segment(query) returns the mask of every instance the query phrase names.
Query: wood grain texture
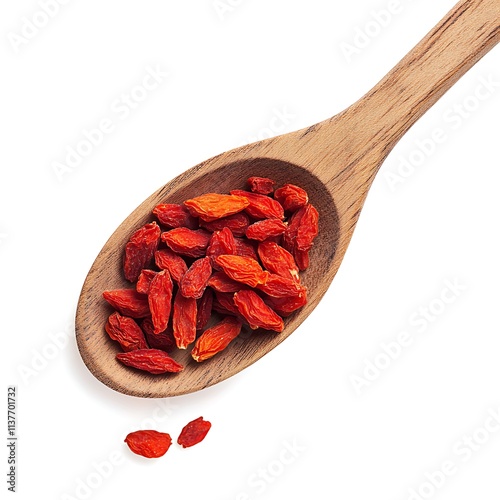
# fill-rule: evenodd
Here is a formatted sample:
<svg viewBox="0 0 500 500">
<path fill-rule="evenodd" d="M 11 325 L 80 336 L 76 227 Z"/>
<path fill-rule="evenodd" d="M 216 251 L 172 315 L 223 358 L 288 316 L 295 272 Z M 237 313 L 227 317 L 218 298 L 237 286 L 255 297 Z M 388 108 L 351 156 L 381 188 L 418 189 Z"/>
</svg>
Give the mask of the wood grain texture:
<svg viewBox="0 0 500 500">
<path fill-rule="evenodd" d="M 144 397 L 167 397 L 196 391 L 224 380 L 255 362 L 289 336 L 309 315 L 327 290 L 339 267 L 349 243 L 370 186 L 383 161 L 405 132 L 469 69 L 500 40 L 500 0 L 465 0 L 458 3 L 432 31 L 391 71 L 372 90 L 343 112 L 312 127 L 238 148 L 215 157 L 189 170 L 166 184 L 141 204 L 114 232 L 97 257 L 84 283 L 77 308 L 76 323 L 77 342 L 82 358 L 92 373 L 101 381 L 113 389 L 129 395 Z M 122 269 L 123 247 L 132 233 L 151 219 L 151 211 L 157 203 L 176 203 L 206 192 L 224 192 L 245 186 L 246 179 L 251 175 L 272 177 L 280 184 L 290 182 L 304 187 L 320 214 L 320 233 L 310 254 L 311 265 L 303 274 L 303 282 L 308 288 L 309 301 L 305 308 L 285 319 L 285 330 L 280 334 L 256 331 L 243 341 L 232 343 L 225 351 L 202 363 L 197 363 L 190 358 L 189 351 L 173 356 L 187 367 L 180 374 L 152 375 L 125 367 L 114 359 L 119 348 L 105 333 L 104 326 L 111 309 L 101 297 L 104 290 L 131 286 L 123 279 Z"/>
</svg>

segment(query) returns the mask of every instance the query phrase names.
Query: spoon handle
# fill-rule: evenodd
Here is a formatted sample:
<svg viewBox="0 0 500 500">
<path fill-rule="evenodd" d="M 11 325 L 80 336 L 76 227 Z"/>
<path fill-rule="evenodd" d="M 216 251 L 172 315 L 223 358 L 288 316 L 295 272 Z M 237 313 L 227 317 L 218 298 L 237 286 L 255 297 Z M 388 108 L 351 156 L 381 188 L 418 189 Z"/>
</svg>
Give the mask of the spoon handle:
<svg viewBox="0 0 500 500">
<path fill-rule="evenodd" d="M 365 164 L 360 168 L 365 169 L 365 176 L 373 178 L 383 160 L 407 130 L 464 74 L 480 59 L 500 41 L 500 0 L 461 0 L 426 37 L 420 42 L 370 91 L 346 111 L 352 120 L 357 143 L 351 146 L 366 151 L 375 151 L 380 161 Z"/>
</svg>

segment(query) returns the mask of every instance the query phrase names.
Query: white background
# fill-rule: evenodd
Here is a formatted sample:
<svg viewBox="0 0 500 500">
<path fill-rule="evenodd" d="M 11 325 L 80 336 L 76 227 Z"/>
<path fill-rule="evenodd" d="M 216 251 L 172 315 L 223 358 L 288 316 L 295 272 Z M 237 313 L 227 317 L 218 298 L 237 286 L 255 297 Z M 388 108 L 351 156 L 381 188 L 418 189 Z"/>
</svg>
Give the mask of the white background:
<svg viewBox="0 0 500 500">
<path fill-rule="evenodd" d="M 211 0 L 66 1 L 43 27 L 25 28 L 30 19 L 43 24 L 40 1 L 21 0 L 0 6 L 1 55 L 0 106 L 1 111 L 0 254 L 3 388 L 18 386 L 18 460 L 17 499 L 158 498 L 224 500 L 305 498 L 386 499 L 431 498 L 443 499 L 499 499 L 500 426 L 490 416 L 500 412 L 500 347 L 498 319 L 500 241 L 498 235 L 500 49 L 490 52 L 411 129 L 388 158 L 375 181 L 341 269 L 319 307 L 287 341 L 243 373 L 202 392 L 167 400 L 146 400 L 115 393 L 94 379 L 81 361 L 74 338 L 74 315 L 80 289 L 94 258 L 112 231 L 144 198 L 182 171 L 216 154 L 263 136 L 300 129 L 337 113 L 364 94 L 447 13 L 454 0 L 332 2 L 324 0 L 223 0 L 219 11 Z M 122 441 L 128 432 L 147 426 L 176 435 L 185 423 L 202 415 L 214 424 L 204 443 L 185 451 L 174 444 L 164 457 L 149 461 L 131 454 Z M 53 168 L 104 119 L 111 120 L 113 130 L 75 167 L 59 176 Z M 117 102 L 143 81 L 149 67 L 169 74 L 153 90 L 134 94 L 144 99 L 132 109 L 117 108 Z M 447 138 L 423 155 L 418 149 L 440 128 Z M 370 36 L 351 58 L 341 48 L 362 42 L 360 32 L 368 28 Z M 400 5 L 383 26 L 373 16 L 389 6 Z M 405 332 L 412 343 L 398 350 L 392 343 Z M 384 354 L 382 344 L 394 347 L 393 361 Z M 417 164 L 412 172 L 400 165 L 410 158 Z M 389 175 L 403 173 L 399 183 L 391 186 Z M 446 463 L 452 474 L 434 474 Z M 6 472 L 8 448 L 0 456 Z M 464 104 L 468 117 L 456 118 Z M 489 95 L 482 82 L 490 80 Z M 473 97 L 479 88 L 482 102 Z M 375 362 L 384 369 L 366 367 Z"/>
</svg>

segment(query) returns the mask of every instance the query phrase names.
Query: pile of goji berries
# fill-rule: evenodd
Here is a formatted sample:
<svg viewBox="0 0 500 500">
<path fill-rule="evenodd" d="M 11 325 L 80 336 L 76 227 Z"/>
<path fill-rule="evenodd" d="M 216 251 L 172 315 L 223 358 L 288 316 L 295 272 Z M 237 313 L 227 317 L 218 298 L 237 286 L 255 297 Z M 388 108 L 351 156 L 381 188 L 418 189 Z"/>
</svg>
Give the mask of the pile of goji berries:
<svg viewBox="0 0 500 500">
<path fill-rule="evenodd" d="M 121 345 L 123 351 L 116 356 L 119 361 L 129 366 L 155 374 L 181 371 L 184 367 L 167 354 L 176 348 L 185 349 L 192 345 L 191 356 L 200 363 L 223 350 L 240 332 L 243 325 L 279 332 L 284 328 L 284 318 L 307 303 L 306 287 L 300 282 L 299 273 L 309 266 L 309 252 L 318 233 L 318 212 L 309 202 L 306 190 L 288 183 L 275 190 L 275 182 L 269 178 L 249 177 L 249 190 L 233 190 L 228 194 L 209 193 L 187 200 L 182 204 L 159 204 L 152 210 L 156 219 L 134 232 L 125 247 L 123 265 L 124 277 L 136 286 L 132 288 L 104 291 L 103 296 L 115 310 L 109 317 L 105 328 L 110 337 Z M 215 321 L 208 326 L 213 314 Z"/>
<path fill-rule="evenodd" d="M 172 440 L 170 434 L 153 430 L 140 430 L 129 433 L 124 440 L 132 452 L 147 458 L 157 458 L 163 456 L 168 450 L 172 444 Z M 184 448 L 193 446 L 203 440 L 206 436 L 211 427 L 211 423 L 203 419 L 203 417 L 199 417 L 185 425 L 176 442 Z"/>
</svg>

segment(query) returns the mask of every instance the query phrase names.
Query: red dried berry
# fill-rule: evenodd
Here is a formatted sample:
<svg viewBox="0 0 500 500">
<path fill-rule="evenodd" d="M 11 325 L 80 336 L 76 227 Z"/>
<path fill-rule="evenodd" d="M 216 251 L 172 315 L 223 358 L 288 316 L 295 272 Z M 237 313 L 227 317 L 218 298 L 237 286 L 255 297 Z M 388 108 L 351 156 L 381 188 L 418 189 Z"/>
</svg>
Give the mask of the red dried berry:
<svg viewBox="0 0 500 500">
<path fill-rule="evenodd" d="M 116 312 L 110 315 L 106 324 L 105 329 L 110 338 L 118 342 L 123 350 L 127 352 L 138 349 L 144 349 L 148 348 L 144 334 L 140 327 L 132 318 L 123 316 Z"/>
<path fill-rule="evenodd" d="M 197 339 L 192 351 L 191 354 L 195 361 L 200 362 L 212 357 L 226 348 L 232 340 L 234 340 L 239 334 L 243 323 L 237 318 L 229 316 L 210 328 L 204 331 L 201 336 Z"/>
<path fill-rule="evenodd" d="M 309 250 L 300 250 L 296 248 L 294 250 L 294 258 L 297 264 L 298 268 L 302 271 L 306 270 L 309 266 Z"/>
<path fill-rule="evenodd" d="M 283 319 L 266 304 L 261 297 L 251 290 L 242 290 L 242 291 L 235 293 L 233 299 L 239 313 L 244 317 L 246 321 L 252 329 L 262 328 L 268 330 L 272 330 L 280 333 L 284 328 Z"/>
<path fill-rule="evenodd" d="M 199 418 L 195 420 L 188 423 L 182 430 L 177 440 L 178 444 L 185 448 L 190 447 L 199 443 L 205 438 L 211 427 L 211 422 L 203 420 L 203 417 L 199 417 Z"/>
<path fill-rule="evenodd" d="M 282 239 L 283 246 L 287 251 L 293 255 L 295 246 L 295 242 L 297 235 L 298 230 L 301 223 L 301 219 L 305 209 L 302 207 L 292 214 L 288 221 L 287 229 L 285 231 L 283 235 L 283 241 Z"/>
<path fill-rule="evenodd" d="M 263 219 L 265 220 L 258 221 L 251 225 L 247 228 L 246 233 L 247 238 L 255 240 L 262 241 L 275 237 L 280 236 L 285 232 L 287 226 L 284 222 L 279 219 Z"/>
<path fill-rule="evenodd" d="M 258 245 L 258 254 L 261 262 L 266 270 L 284 277 L 292 277 L 295 281 L 299 282 L 299 270 L 292 254 L 276 243 L 271 241 L 264 241 Z"/>
<path fill-rule="evenodd" d="M 195 260 L 188 270 L 181 279 L 179 285 L 179 289 L 182 295 L 186 297 L 197 299 L 201 298 L 206 287 L 212 271 L 211 261 L 210 257 L 206 257 Z"/>
<path fill-rule="evenodd" d="M 176 204 L 159 204 L 153 209 L 153 213 L 158 219 L 161 224 L 169 228 L 186 227 L 190 229 L 196 229 L 198 225 L 196 218 L 192 216 L 187 209 L 187 208 L 182 205 Z"/>
<path fill-rule="evenodd" d="M 139 275 L 139 277 L 136 283 L 136 289 L 138 293 L 144 294 L 148 294 L 151 282 L 157 273 L 155 271 L 148 269 L 143 269 Z"/>
<path fill-rule="evenodd" d="M 174 299 L 172 323 L 173 333 L 178 349 L 184 349 L 196 339 L 196 327 L 197 321 L 196 317 L 197 313 L 197 306 L 196 299 L 184 297 L 179 290 Z"/>
<path fill-rule="evenodd" d="M 241 317 L 241 316 L 234 302 L 234 293 L 215 292 L 215 298 L 213 304 L 213 309 L 220 314 L 238 316 L 236 317 Z"/>
<path fill-rule="evenodd" d="M 304 292 L 305 288 L 290 277 L 285 277 L 275 274 L 270 273 L 266 282 L 266 283 L 257 286 L 256 288 L 261 291 L 272 297 L 281 298 L 300 296 Z"/>
<path fill-rule="evenodd" d="M 185 201 L 184 204 L 192 215 L 198 217 L 204 221 L 208 222 L 235 214 L 245 209 L 249 203 L 246 198 L 241 196 L 213 193 L 208 193 Z"/>
<path fill-rule="evenodd" d="M 152 322 L 151 318 L 145 318 L 140 325 L 146 339 L 149 348 L 162 350 L 166 352 L 171 352 L 176 346 L 175 339 L 174 339 L 172 330 L 170 326 L 164 331 L 157 334 L 154 333 L 154 326 Z"/>
<path fill-rule="evenodd" d="M 172 442 L 171 436 L 166 433 L 159 432 L 155 430 L 139 430 L 128 434 L 124 440 L 132 452 L 147 458 L 157 458 L 163 456 L 168 450 Z"/>
<path fill-rule="evenodd" d="M 216 291 L 226 293 L 231 292 L 233 293 L 247 287 L 245 285 L 230 278 L 222 271 L 218 271 L 213 273 L 208 281 L 208 286 L 212 288 Z"/>
<path fill-rule="evenodd" d="M 211 236 L 211 234 L 203 229 L 193 230 L 183 227 L 181 227 L 162 233 L 161 240 L 164 242 L 176 253 L 190 257 L 197 258 L 204 256 Z"/>
<path fill-rule="evenodd" d="M 170 357 L 165 351 L 157 349 L 141 349 L 137 350 L 116 354 L 116 358 L 125 365 L 154 374 L 172 373 L 176 373 L 183 370 L 183 366 Z"/>
<path fill-rule="evenodd" d="M 213 233 L 206 251 L 206 255 L 212 257 L 212 264 L 215 265 L 215 257 L 219 255 L 230 254 L 236 254 L 236 244 L 234 236 L 230 229 L 226 227 L 220 231 L 216 231 Z"/>
<path fill-rule="evenodd" d="M 307 204 L 303 209 L 303 212 L 297 232 L 295 242 L 295 249 L 302 251 L 307 251 L 312 247 L 313 241 L 318 234 L 318 225 L 319 215 L 317 210 L 311 204 Z"/>
<path fill-rule="evenodd" d="M 246 198 L 250 204 L 244 209 L 248 214 L 256 219 L 264 219 L 273 218 L 284 219 L 284 210 L 280 203 L 273 199 L 265 195 L 239 190 L 231 190 L 231 194 Z"/>
<path fill-rule="evenodd" d="M 274 180 L 267 178 L 254 176 L 249 178 L 248 178 L 247 182 L 252 192 L 265 195 L 272 193 L 276 184 Z"/>
<path fill-rule="evenodd" d="M 241 238 L 235 238 L 236 250 L 236 255 L 250 257 L 257 261 L 258 259 L 256 248 L 256 242 L 251 241 Z"/>
<path fill-rule="evenodd" d="M 298 309 L 304 306 L 307 302 L 307 296 L 305 288 L 300 294 L 295 296 L 278 298 L 269 296 L 265 297 L 265 303 L 271 307 L 277 313 L 282 316 L 287 316 Z"/>
<path fill-rule="evenodd" d="M 125 247 L 124 263 L 123 264 L 125 278 L 129 281 L 134 282 L 138 279 L 141 270 L 147 266 L 151 260 L 159 244 L 161 231 L 156 222 L 152 222 L 137 230 L 130 238 Z"/>
<path fill-rule="evenodd" d="M 167 329 L 170 314 L 173 290 L 173 284 L 168 271 L 164 270 L 156 274 L 150 285 L 148 296 L 149 307 L 151 312 L 153 325 L 154 325 L 154 333 L 157 334 Z"/>
<path fill-rule="evenodd" d="M 265 283 L 269 273 L 263 270 L 258 262 L 252 258 L 235 255 L 222 255 L 215 258 L 215 261 L 220 268 L 233 280 L 246 284 L 252 287 Z"/>
<path fill-rule="evenodd" d="M 161 269 L 165 269 L 169 271 L 172 279 L 177 283 L 181 280 L 188 268 L 186 263 L 184 259 L 169 248 L 163 248 L 156 251 L 154 256 L 156 265 Z"/>
<path fill-rule="evenodd" d="M 201 298 L 197 300 L 196 328 L 197 331 L 202 330 L 206 326 L 210 319 L 212 311 L 213 301 L 213 292 L 211 288 L 206 288 Z"/>
<path fill-rule="evenodd" d="M 286 231 L 283 236 L 283 245 L 285 249 L 293 255 L 299 270 L 304 271 L 309 265 L 309 251 L 312 246 L 314 240 L 318 233 L 318 225 L 319 215 L 317 211 L 311 204 L 307 204 L 294 212 L 290 220 Z"/>
<path fill-rule="evenodd" d="M 115 290 L 108 290 L 103 292 L 103 298 L 115 309 L 123 315 L 134 318 L 142 318 L 150 315 L 150 311 L 147 297 L 144 295 L 139 293 L 134 289 L 119 289 Z"/>
<path fill-rule="evenodd" d="M 207 222 L 200 220 L 200 226 L 204 228 L 209 231 L 213 232 L 222 230 L 227 227 L 229 229 L 230 229 L 234 236 L 244 236 L 247 227 L 249 226 L 250 222 L 248 215 L 243 212 L 240 212 L 235 214 L 222 218 Z"/>
<path fill-rule="evenodd" d="M 286 184 L 274 192 L 274 199 L 278 201 L 283 207 L 287 211 L 294 211 L 308 203 L 308 196 L 306 191 L 298 186 L 291 184 Z"/>
</svg>

